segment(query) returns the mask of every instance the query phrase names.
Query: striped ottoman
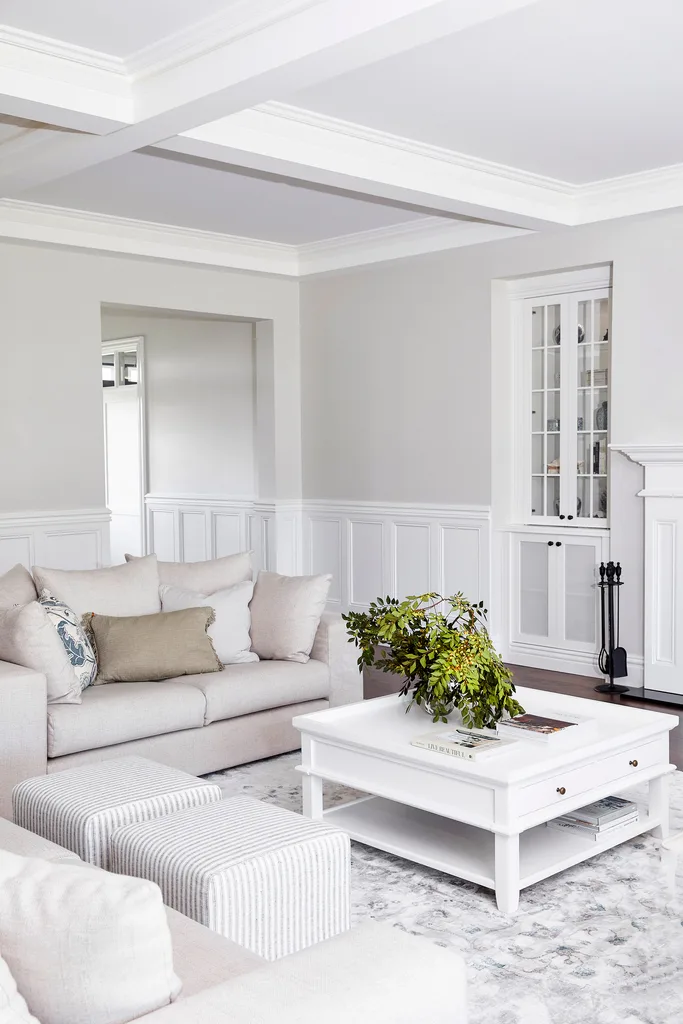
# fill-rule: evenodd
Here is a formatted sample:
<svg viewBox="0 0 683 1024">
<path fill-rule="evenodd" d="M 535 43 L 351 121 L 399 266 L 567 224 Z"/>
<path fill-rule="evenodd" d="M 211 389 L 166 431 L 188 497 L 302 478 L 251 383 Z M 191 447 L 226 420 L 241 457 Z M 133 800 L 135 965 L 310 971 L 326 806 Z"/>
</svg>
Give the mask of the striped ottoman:
<svg viewBox="0 0 683 1024">
<path fill-rule="evenodd" d="M 12 794 L 14 822 L 18 825 L 76 853 L 82 860 L 103 868 L 109 868 L 109 839 L 114 829 L 136 822 L 143 822 L 178 811 L 219 801 L 222 795 L 219 787 L 176 769 L 139 757 L 127 757 L 83 766 L 25 780 L 15 787 Z"/>
<path fill-rule="evenodd" d="M 160 887 L 166 904 L 268 960 L 280 958 L 347 930 L 350 925 L 350 846 L 348 836 L 332 827 L 246 797 L 237 797 L 218 803 L 116 830 L 111 839 L 111 870 L 155 881 Z"/>
</svg>

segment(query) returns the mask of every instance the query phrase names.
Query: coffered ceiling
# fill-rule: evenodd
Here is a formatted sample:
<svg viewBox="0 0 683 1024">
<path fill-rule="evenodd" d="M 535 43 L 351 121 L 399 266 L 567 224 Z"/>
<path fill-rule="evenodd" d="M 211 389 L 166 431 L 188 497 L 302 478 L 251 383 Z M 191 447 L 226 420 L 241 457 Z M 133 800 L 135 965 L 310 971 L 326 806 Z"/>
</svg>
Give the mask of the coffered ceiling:
<svg viewBox="0 0 683 1024">
<path fill-rule="evenodd" d="M 683 4 L 675 0 L 401 0 L 172 0 L 0 0 L 0 236 L 293 274 L 318 271 L 683 205 L 683 139 L 678 115 L 683 99 Z"/>
</svg>

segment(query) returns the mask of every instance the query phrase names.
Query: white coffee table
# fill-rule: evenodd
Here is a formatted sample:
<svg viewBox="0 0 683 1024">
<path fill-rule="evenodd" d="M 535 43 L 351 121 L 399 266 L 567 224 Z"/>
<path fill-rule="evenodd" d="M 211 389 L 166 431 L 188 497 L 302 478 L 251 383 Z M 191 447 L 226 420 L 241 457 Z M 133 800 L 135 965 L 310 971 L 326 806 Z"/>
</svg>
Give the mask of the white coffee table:
<svg viewBox="0 0 683 1024">
<path fill-rule="evenodd" d="M 577 716 L 595 721 L 589 730 L 555 744 L 521 739 L 499 754 L 473 762 L 411 746 L 410 740 L 434 727 L 418 707 L 405 714 L 406 701 L 394 695 L 296 717 L 292 723 L 302 732 L 303 814 L 332 823 L 362 843 L 494 889 L 500 911 L 510 914 L 517 910 L 520 890 L 646 831 L 665 839 L 668 829 L 668 775 L 676 769 L 669 762 L 669 731 L 678 725 L 678 716 L 518 687 L 518 698 L 527 711 L 557 717 Z M 546 821 L 590 802 L 647 781 L 649 800 L 640 809 L 640 820 L 595 840 L 546 828 Z M 323 812 L 323 779 L 374 794 Z"/>
</svg>

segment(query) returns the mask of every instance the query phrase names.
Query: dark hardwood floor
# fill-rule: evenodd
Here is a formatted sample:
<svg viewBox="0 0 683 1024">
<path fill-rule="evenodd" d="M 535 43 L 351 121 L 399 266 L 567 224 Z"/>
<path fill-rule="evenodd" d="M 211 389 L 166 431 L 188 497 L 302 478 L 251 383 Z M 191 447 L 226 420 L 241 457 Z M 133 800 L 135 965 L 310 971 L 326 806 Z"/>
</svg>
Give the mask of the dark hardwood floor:
<svg viewBox="0 0 683 1024">
<path fill-rule="evenodd" d="M 671 705 L 635 699 L 629 699 L 627 695 L 617 697 L 596 693 L 594 687 L 599 680 L 594 678 L 511 665 L 515 683 L 521 686 L 568 694 L 593 700 L 602 700 L 669 713 L 678 717 L 680 726 L 670 733 L 670 759 L 679 769 L 683 769 L 683 710 Z M 399 680 L 395 677 L 374 669 L 366 669 L 364 675 L 364 690 L 366 699 L 396 692 L 399 688 Z"/>
</svg>

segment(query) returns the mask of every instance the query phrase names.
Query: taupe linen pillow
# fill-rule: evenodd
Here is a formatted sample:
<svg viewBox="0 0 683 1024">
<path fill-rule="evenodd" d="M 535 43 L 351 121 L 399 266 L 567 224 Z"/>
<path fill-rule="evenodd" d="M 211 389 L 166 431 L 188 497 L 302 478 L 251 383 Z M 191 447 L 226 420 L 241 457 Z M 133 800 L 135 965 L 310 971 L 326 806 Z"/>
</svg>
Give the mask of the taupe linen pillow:
<svg viewBox="0 0 683 1024">
<path fill-rule="evenodd" d="M 217 672 L 223 667 L 216 654 L 207 631 L 215 616 L 211 607 L 198 607 L 177 611 L 139 616 L 116 617 L 93 614 L 84 616 L 84 624 L 93 637 L 98 659 L 98 683 L 117 682 L 156 681 L 183 675 Z"/>
</svg>

